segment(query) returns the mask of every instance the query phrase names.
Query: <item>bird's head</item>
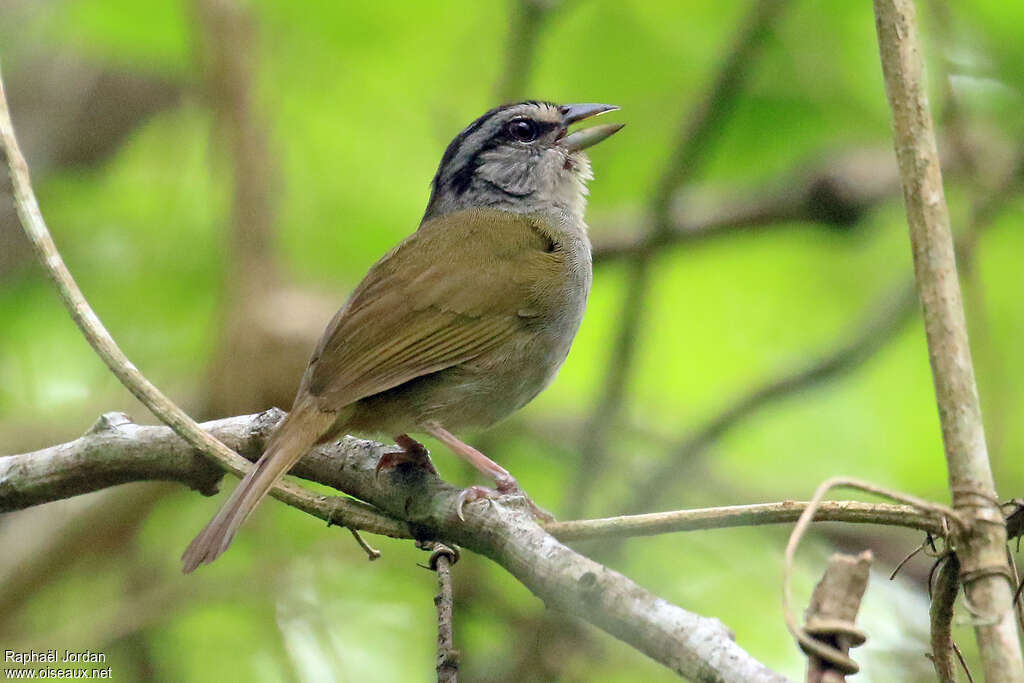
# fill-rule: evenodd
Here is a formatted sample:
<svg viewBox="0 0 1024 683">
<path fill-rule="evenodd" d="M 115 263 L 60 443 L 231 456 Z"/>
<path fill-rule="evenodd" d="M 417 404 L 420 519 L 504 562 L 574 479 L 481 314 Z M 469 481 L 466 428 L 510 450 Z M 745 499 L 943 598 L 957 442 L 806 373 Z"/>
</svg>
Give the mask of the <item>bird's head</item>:
<svg viewBox="0 0 1024 683">
<path fill-rule="evenodd" d="M 528 101 L 499 107 L 485 113 L 455 137 L 446 150 L 434 179 L 425 219 L 468 208 L 492 207 L 519 213 L 564 213 L 581 220 L 585 206 L 586 184 L 592 177 L 589 159 L 583 151 L 618 131 L 624 124 L 601 125 L 568 133 L 570 124 L 619 108 L 612 105 L 587 103 L 560 106 L 549 102 Z"/>
</svg>

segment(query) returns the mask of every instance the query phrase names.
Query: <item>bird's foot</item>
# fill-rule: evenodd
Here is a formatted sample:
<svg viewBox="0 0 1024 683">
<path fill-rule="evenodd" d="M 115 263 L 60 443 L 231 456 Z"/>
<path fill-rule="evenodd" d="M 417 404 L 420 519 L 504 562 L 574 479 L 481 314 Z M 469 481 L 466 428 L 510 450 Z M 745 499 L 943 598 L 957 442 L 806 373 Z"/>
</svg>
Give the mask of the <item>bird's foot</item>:
<svg viewBox="0 0 1024 683">
<path fill-rule="evenodd" d="M 375 476 L 379 477 L 382 470 L 389 469 L 394 469 L 401 466 L 409 466 L 423 469 L 434 475 L 439 474 L 430 459 L 428 449 L 420 443 L 405 434 L 395 436 L 395 442 L 399 449 L 382 454 L 375 468 Z"/>
<path fill-rule="evenodd" d="M 471 486 L 461 491 L 456 501 L 456 511 L 460 520 L 465 521 L 463 509 L 466 504 L 481 500 L 491 501 L 503 495 L 514 496 L 523 498 L 532 512 L 533 516 L 543 522 L 550 522 L 556 520 L 552 514 L 535 504 L 511 476 L 507 480 L 497 481 L 497 488 L 493 489 L 481 486 Z"/>
<path fill-rule="evenodd" d="M 460 520 L 465 521 L 463 508 L 468 503 L 484 500 L 489 502 L 500 495 L 497 491 L 481 486 L 474 485 L 463 489 L 459 494 L 456 500 L 456 511 Z"/>
</svg>

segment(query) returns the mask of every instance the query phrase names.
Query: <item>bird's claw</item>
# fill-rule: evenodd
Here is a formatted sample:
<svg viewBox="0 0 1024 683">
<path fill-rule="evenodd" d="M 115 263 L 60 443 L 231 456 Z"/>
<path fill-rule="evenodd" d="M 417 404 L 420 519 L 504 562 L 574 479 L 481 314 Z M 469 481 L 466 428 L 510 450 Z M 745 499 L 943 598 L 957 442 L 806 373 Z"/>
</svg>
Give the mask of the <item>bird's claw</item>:
<svg viewBox="0 0 1024 683">
<path fill-rule="evenodd" d="M 504 495 L 520 497 L 524 499 L 535 517 L 543 522 L 550 522 L 555 520 L 554 516 L 534 503 L 514 481 L 510 483 L 498 483 L 497 490 L 479 486 L 471 486 L 461 491 L 456 500 L 456 511 L 460 521 L 465 521 L 464 510 L 464 505 L 480 500 L 484 500 L 490 503 L 500 496 Z"/>
<path fill-rule="evenodd" d="M 481 486 L 470 486 L 459 493 L 456 500 L 456 513 L 460 520 L 464 522 L 465 518 L 463 509 L 466 504 L 480 500 L 484 500 L 489 503 L 496 497 L 501 494 L 497 491 Z"/>
</svg>

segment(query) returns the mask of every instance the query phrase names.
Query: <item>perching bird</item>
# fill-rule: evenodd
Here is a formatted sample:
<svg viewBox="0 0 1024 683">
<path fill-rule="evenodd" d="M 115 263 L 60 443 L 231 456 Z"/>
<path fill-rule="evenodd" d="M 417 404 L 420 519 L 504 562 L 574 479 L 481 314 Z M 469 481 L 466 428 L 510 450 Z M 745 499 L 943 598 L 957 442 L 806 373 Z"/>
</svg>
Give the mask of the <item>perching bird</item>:
<svg viewBox="0 0 1024 683">
<path fill-rule="evenodd" d="M 564 361 L 581 322 L 592 279 L 590 247 L 584 217 L 588 181 L 593 177 L 585 149 L 616 133 L 623 124 L 600 125 L 568 134 L 570 124 L 618 108 L 602 104 L 559 105 L 529 101 L 491 109 L 466 128 L 448 145 L 433 181 L 431 197 L 419 228 L 374 265 L 330 323 L 309 362 L 291 411 L 271 438 L 262 457 L 182 556 L 185 573 L 218 557 L 229 546 L 237 530 L 272 486 L 312 447 L 346 433 L 393 436 L 403 452 L 385 459 L 382 468 L 407 460 L 431 467 L 425 448 L 407 435 L 409 431 L 430 433 L 495 481 L 500 494 L 522 493 L 515 479 L 504 469 L 454 435 L 464 430 L 490 426 L 525 405 L 549 384 Z M 458 513 L 464 502 L 494 494 L 488 489 L 473 487 L 464 491 Z"/>
</svg>

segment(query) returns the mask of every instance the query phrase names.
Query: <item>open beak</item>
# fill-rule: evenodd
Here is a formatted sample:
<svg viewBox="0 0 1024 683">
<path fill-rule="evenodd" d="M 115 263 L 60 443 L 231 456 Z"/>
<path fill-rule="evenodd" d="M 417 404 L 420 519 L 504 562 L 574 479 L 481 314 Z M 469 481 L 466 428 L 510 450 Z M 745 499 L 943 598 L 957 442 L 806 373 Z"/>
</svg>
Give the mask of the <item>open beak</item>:
<svg viewBox="0 0 1024 683">
<path fill-rule="evenodd" d="M 561 138 L 558 143 L 572 153 L 592 146 L 609 137 L 623 128 L 625 124 L 606 124 L 580 130 Z M 563 124 L 566 129 L 572 124 L 610 111 L 619 110 L 618 106 L 605 104 L 591 103 L 563 105 L 560 109 L 563 116 Z"/>
</svg>

